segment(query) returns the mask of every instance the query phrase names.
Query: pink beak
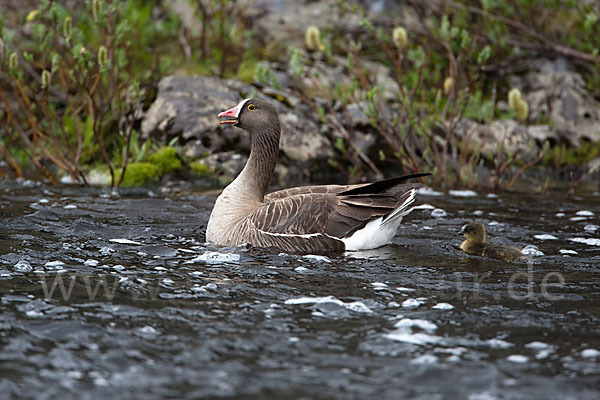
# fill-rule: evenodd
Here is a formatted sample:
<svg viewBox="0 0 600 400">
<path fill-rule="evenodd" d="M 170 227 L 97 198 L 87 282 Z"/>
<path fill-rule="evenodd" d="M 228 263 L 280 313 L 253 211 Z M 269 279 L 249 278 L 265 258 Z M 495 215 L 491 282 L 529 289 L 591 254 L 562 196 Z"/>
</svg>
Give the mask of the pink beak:
<svg viewBox="0 0 600 400">
<path fill-rule="evenodd" d="M 218 114 L 218 117 L 226 117 L 227 119 L 222 120 L 221 119 L 220 124 L 236 124 L 238 121 L 239 110 L 237 106 L 233 108 L 226 111 L 224 111 Z"/>
<path fill-rule="evenodd" d="M 230 124 L 234 125 L 238 123 L 239 113 L 240 115 L 241 110 L 248 99 L 246 99 L 241 101 L 238 105 L 233 108 L 230 109 L 222 112 L 218 114 L 218 118 L 224 117 L 228 119 L 221 120 L 219 124 Z"/>
</svg>

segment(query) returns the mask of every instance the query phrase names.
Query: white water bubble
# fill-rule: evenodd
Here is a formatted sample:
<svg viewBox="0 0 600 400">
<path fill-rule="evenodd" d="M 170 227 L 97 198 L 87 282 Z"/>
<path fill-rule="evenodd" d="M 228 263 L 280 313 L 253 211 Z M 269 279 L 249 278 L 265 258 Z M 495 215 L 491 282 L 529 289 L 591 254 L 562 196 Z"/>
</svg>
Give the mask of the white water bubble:
<svg viewBox="0 0 600 400">
<path fill-rule="evenodd" d="M 585 245 L 596 246 L 600 246 L 600 238 L 580 238 L 577 237 L 573 238 L 569 238 L 568 240 L 573 242 L 587 244 Z"/>
<path fill-rule="evenodd" d="M 437 218 L 447 217 L 447 212 L 444 210 L 439 208 L 435 208 L 431 213 L 431 216 Z"/>
<path fill-rule="evenodd" d="M 544 254 L 542 251 L 537 248 L 537 246 L 533 245 L 528 245 L 522 249 L 521 252 L 526 255 L 537 256 L 543 256 Z"/>
<path fill-rule="evenodd" d="M 85 267 L 86 266 L 91 267 L 95 267 L 99 265 L 99 261 L 94 259 L 89 259 L 84 262 Z"/>
<path fill-rule="evenodd" d="M 449 194 L 452 196 L 459 197 L 473 197 L 477 196 L 477 193 L 471 190 L 449 190 Z"/>
<path fill-rule="evenodd" d="M 66 205 L 62 208 L 67 209 L 76 209 L 77 207 L 77 205 L 73 204 L 70 204 Z"/>
<path fill-rule="evenodd" d="M 581 211 L 577 211 L 576 214 L 577 216 L 590 217 L 594 216 L 594 213 L 592 211 L 586 210 L 579 210 Z"/>
<path fill-rule="evenodd" d="M 409 298 L 402 303 L 402 307 L 405 308 L 414 308 L 418 307 L 424 303 L 424 301 L 412 298 Z"/>
<path fill-rule="evenodd" d="M 562 218 L 560 217 L 565 217 L 566 214 L 562 212 L 558 212 L 554 215 L 557 217 Z"/>
<path fill-rule="evenodd" d="M 507 357 L 507 360 L 514 363 L 526 363 L 528 362 L 528 358 L 527 356 L 515 354 L 516 355 L 511 355 Z"/>
<path fill-rule="evenodd" d="M 317 263 L 326 262 L 324 263 L 329 263 L 333 262 L 329 258 L 325 256 L 315 255 L 306 255 L 302 257 L 306 259 L 309 261 Z"/>
<path fill-rule="evenodd" d="M 141 245 L 143 244 L 129 239 L 123 238 L 113 238 L 115 239 L 111 239 L 108 241 L 120 244 Z"/>
<path fill-rule="evenodd" d="M 454 306 L 448 303 L 438 303 L 432 307 L 432 309 L 443 310 L 450 310 L 454 309 Z"/>
<path fill-rule="evenodd" d="M 191 264 L 195 263 L 202 262 L 209 264 L 229 263 L 237 263 L 240 259 L 240 255 L 232 253 L 222 253 L 210 251 L 206 251 L 206 252 L 186 262 L 186 264 Z"/>
<path fill-rule="evenodd" d="M 485 213 L 481 210 L 475 210 L 473 213 L 473 215 L 477 216 L 481 216 Z"/>
<path fill-rule="evenodd" d="M 593 358 L 600 357 L 600 351 L 596 349 L 593 349 L 589 348 L 591 349 L 586 349 L 581 352 L 581 356 L 585 358 Z"/>
<path fill-rule="evenodd" d="M 61 267 L 61 266 L 65 265 L 65 263 L 61 261 L 57 260 L 53 261 L 45 262 L 44 267 L 49 268 Z"/>
<path fill-rule="evenodd" d="M 32 271 L 33 269 L 31 265 L 26 261 L 22 260 L 19 260 L 13 267 L 13 269 L 18 272 L 27 273 Z"/>
<path fill-rule="evenodd" d="M 369 283 L 373 286 L 374 290 L 383 290 L 388 289 L 388 285 L 384 283 L 380 282 L 371 282 L 373 283 Z"/>
<path fill-rule="evenodd" d="M 359 301 L 351 302 L 346 303 L 338 299 L 333 296 L 326 296 L 324 297 L 304 297 L 289 299 L 284 302 L 285 304 L 290 305 L 309 304 L 313 304 L 332 303 L 340 306 L 355 312 L 364 313 L 372 313 L 373 311 L 367 306 L 363 303 Z"/>
<path fill-rule="evenodd" d="M 559 249 L 559 253 L 565 255 L 577 255 L 578 253 L 578 252 L 573 250 L 567 249 Z"/>
<path fill-rule="evenodd" d="M 535 238 L 539 240 L 558 240 L 558 237 L 555 236 L 550 234 L 537 234 L 539 235 L 534 235 L 534 239 Z"/>
<path fill-rule="evenodd" d="M 600 226 L 592 224 L 591 224 L 584 226 L 584 230 L 590 232 L 594 232 L 600 229 Z"/>
</svg>

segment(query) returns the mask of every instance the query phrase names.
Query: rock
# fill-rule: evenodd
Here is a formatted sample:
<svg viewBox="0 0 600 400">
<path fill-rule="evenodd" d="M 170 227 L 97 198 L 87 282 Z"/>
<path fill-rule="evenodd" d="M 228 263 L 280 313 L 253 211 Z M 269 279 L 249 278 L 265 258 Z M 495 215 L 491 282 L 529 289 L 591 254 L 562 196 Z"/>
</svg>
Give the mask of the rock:
<svg viewBox="0 0 600 400">
<path fill-rule="evenodd" d="M 498 144 L 503 145 L 505 152 L 530 156 L 537 156 L 539 149 L 546 140 L 555 141 L 559 138 L 555 131 L 544 125 L 534 125 L 530 126 L 522 125 L 513 120 L 499 120 L 488 123 L 479 123 L 466 119 L 462 119 L 456 126 L 455 134 L 465 140 L 473 141 L 479 143 L 481 147 L 480 151 L 485 154 L 489 152 L 496 153 Z M 537 146 L 531 148 L 530 143 L 533 140 Z"/>
<path fill-rule="evenodd" d="M 521 89 L 525 99 L 529 104 L 530 120 L 548 119 L 558 134 L 558 138 L 568 143 L 572 146 L 579 146 L 582 140 L 587 140 L 595 143 L 600 142 L 600 102 L 596 101 L 586 90 L 584 80 L 571 66 L 565 59 L 559 58 L 553 61 L 543 60 L 533 63 L 532 70 L 522 77 L 513 77 L 510 83 Z"/>
<path fill-rule="evenodd" d="M 179 138 L 179 144 L 184 146 L 185 155 L 193 159 L 209 155 L 209 166 L 216 167 L 218 163 L 232 162 L 231 168 L 227 167 L 225 173 L 238 173 L 236 157 L 250 152 L 250 139 L 246 131 L 219 125 L 217 114 L 236 105 L 241 99 L 253 96 L 263 97 L 255 88 L 236 81 L 205 76 L 187 77 L 168 76 L 159 82 L 157 98 L 148 110 L 142 123 L 142 138 L 153 136 L 166 143 L 175 137 Z M 329 140 L 320 132 L 319 127 L 310 117 L 297 99 L 290 95 L 284 96 L 273 89 L 264 90 L 287 104 L 271 98 L 267 98 L 278 110 L 282 128 L 280 147 L 282 153 L 289 161 L 302 167 L 290 169 L 304 176 L 307 168 L 319 165 L 328 158 L 328 150 L 332 148 Z M 290 109 L 286 104 L 297 105 Z"/>
<path fill-rule="evenodd" d="M 360 18 L 358 13 L 349 13 L 341 19 L 339 0 L 323 0 L 319 1 L 301 0 L 259 0 L 253 3 L 252 10 L 247 10 L 246 15 L 253 18 L 260 35 L 265 36 L 267 42 L 276 41 L 283 43 L 287 46 L 304 47 L 306 29 L 311 26 L 316 26 L 322 30 L 325 28 L 335 26 L 343 31 L 360 26 Z"/>
<path fill-rule="evenodd" d="M 180 138 L 179 143 L 185 145 L 191 141 L 197 154 L 218 152 L 223 151 L 226 146 L 234 143 L 237 150 L 242 151 L 249 151 L 249 138 L 240 130 L 227 129 L 227 135 L 223 135 L 223 128 L 218 122 L 217 113 L 232 107 L 242 99 L 249 96 L 253 91 L 252 87 L 233 80 L 227 80 L 214 77 L 188 77 L 168 76 L 159 81 L 157 98 L 146 113 L 141 126 L 142 137 L 146 138 L 151 135 L 160 138 L 165 144 L 175 137 Z"/>
</svg>

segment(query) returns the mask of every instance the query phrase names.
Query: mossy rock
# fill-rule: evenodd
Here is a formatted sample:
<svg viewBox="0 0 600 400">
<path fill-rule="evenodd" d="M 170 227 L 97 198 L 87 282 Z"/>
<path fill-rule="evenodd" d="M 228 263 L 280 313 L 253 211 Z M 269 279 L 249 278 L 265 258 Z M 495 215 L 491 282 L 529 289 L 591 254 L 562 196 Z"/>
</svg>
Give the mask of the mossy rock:
<svg viewBox="0 0 600 400">
<path fill-rule="evenodd" d="M 182 161 L 176 149 L 171 147 L 166 146 L 161 148 L 152 154 L 148 157 L 148 161 L 152 164 L 157 167 L 161 175 L 178 171 L 182 169 Z"/>
<path fill-rule="evenodd" d="M 205 176 L 211 176 L 213 172 L 211 168 L 208 165 L 201 161 L 195 161 L 190 164 L 190 168 L 192 172 L 194 175 Z"/>
<path fill-rule="evenodd" d="M 123 187 L 135 187 L 147 185 L 153 183 L 158 183 L 158 182 L 162 175 L 160 168 L 158 166 L 148 162 L 135 162 L 128 165 L 121 185 Z M 118 170 L 116 176 L 120 176 L 121 170 Z"/>
</svg>

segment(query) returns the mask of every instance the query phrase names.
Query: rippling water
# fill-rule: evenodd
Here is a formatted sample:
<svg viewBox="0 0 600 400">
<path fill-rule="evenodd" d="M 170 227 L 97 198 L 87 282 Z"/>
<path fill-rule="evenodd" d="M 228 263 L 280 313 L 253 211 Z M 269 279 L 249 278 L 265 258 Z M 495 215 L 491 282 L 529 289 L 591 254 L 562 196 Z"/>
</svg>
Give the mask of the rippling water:
<svg viewBox="0 0 600 400">
<path fill-rule="evenodd" d="M 335 257 L 302 257 L 244 248 L 207 248 L 203 242 L 205 227 L 215 196 L 195 194 L 167 197 L 144 191 L 117 194 L 101 189 L 44 186 L 28 182 L 0 181 L 0 286 L 2 315 L 0 322 L 0 389 L 3 398 L 70 399 L 101 398 L 209 398 L 328 399 L 332 398 L 493 399 L 600 399 L 600 212 L 598 192 L 572 199 L 503 194 L 495 197 L 466 192 L 419 196 L 421 205 L 406 218 L 393 244 L 376 250 Z M 491 241 L 534 249 L 527 262 L 515 263 L 466 256 L 458 250 L 460 226 L 471 219 L 487 223 Z"/>
</svg>

